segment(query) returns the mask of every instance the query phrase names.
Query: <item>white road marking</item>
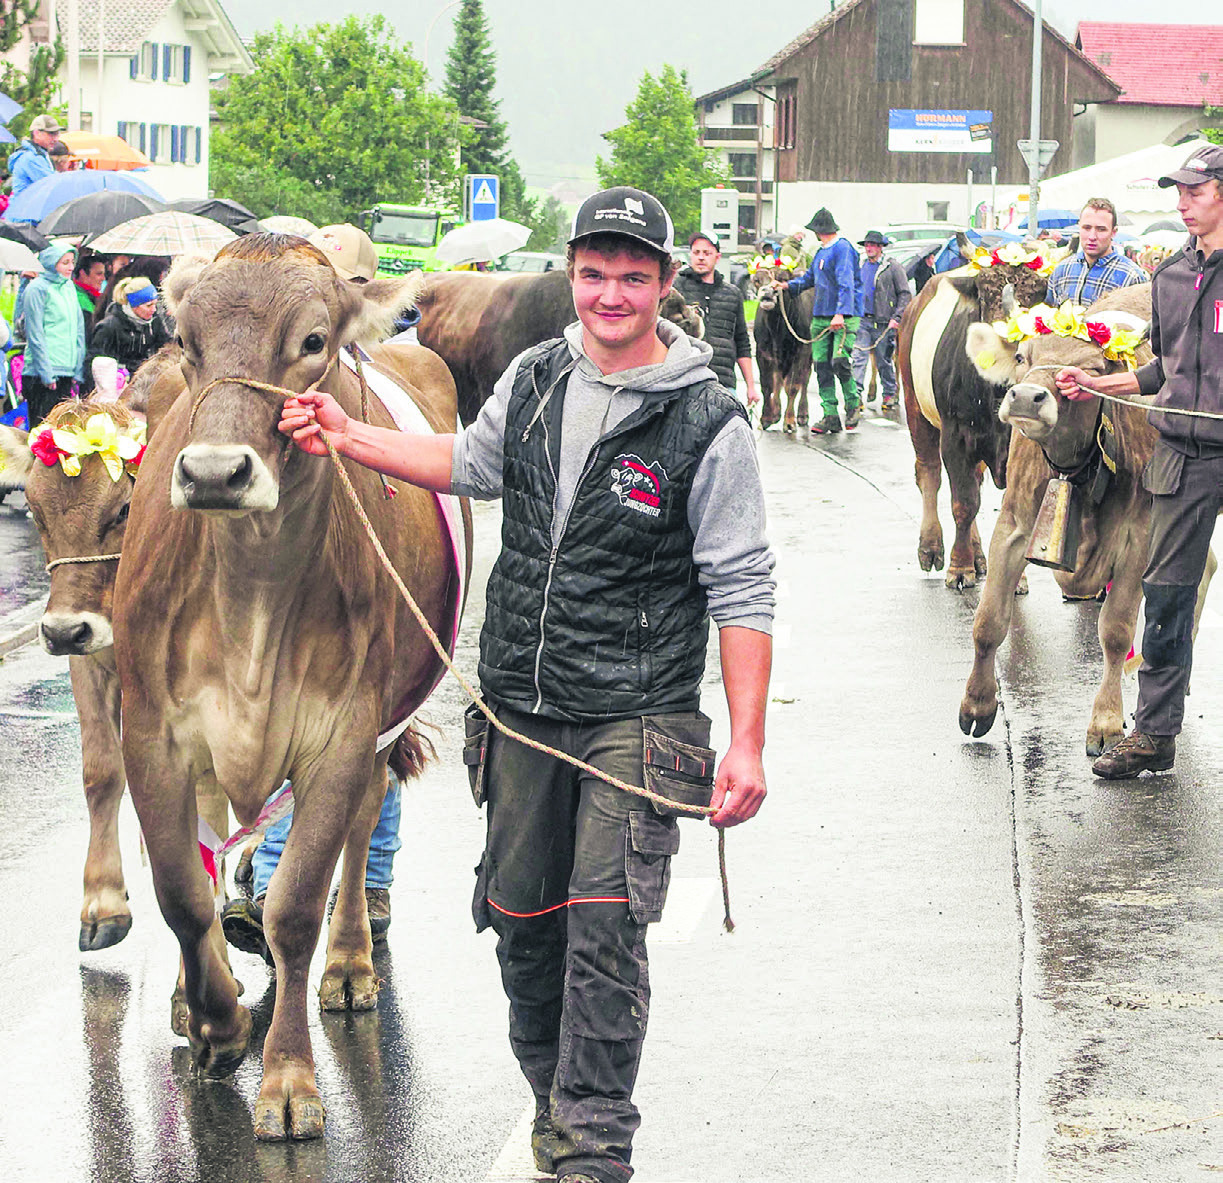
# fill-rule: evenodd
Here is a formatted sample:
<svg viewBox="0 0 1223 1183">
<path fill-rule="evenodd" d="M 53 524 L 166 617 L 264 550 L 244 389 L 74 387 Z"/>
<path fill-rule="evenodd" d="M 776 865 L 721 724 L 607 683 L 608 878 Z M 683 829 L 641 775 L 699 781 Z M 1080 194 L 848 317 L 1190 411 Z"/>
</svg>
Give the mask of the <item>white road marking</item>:
<svg viewBox="0 0 1223 1183">
<path fill-rule="evenodd" d="M 530 1138 L 535 1109 L 533 1100 L 523 1112 L 513 1128 L 505 1144 L 486 1177 L 486 1183 L 519 1183 L 554 1178 L 555 1176 L 541 1175 L 534 1167 Z"/>
<path fill-rule="evenodd" d="M 718 881 L 713 878 L 673 878 L 669 887 L 662 920 L 650 926 L 647 938 L 647 946 L 685 944 L 691 941 L 719 891 Z"/>
<path fill-rule="evenodd" d="M 901 425 L 896 421 L 880 417 L 881 418 L 870 418 L 862 421 L 877 427 L 881 427 L 893 429 L 897 428 Z"/>
</svg>

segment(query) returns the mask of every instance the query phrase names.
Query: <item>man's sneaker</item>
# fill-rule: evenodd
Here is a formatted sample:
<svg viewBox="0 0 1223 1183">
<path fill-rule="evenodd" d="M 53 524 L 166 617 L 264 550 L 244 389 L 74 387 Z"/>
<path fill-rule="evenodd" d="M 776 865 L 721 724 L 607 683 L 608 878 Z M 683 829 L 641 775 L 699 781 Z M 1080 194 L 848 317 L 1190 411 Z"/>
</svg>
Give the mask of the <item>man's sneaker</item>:
<svg viewBox="0 0 1223 1183">
<path fill-rule="evenodd" d="M 253 899 L 240 898 L 231 900 L 223 907 L 220 917 L 223 933 L 228 943 L 245 952 L 260 956 L 269 965 L 273 965 L 274 961 L 264 935 L 263 922 L 263 906 L 265 897 L 261 895 Z"/>
<path fill-rule="evenodd" d="M 881 402 L 881 410 L 885 412 L 898 409 L 898 396 L 894 394 L 891 395 L 884 395 Z"/>
<path fill-rule="evenodd" d="M 1121 779 L 1133 777 L 1144 771 L 1167 771 L 1173 767 L 1175 756 L 1175 736 L 1159 736 L 1147 735 L 1136 730 L 1111 749 L 1096 759 L 1091 770 L 1098 776 L 1105 779 Z"/>
<path fill-rule="evenodd" d="M 861 405 L 856 405 L 846 411 L 844 424 L 846 432 L 855 430 L 860 421 L 861 413 Z"/>
<path fill-rule="evenodd" d="M 809 429 L 814 434 L 830 434 L 839 433 L 842 429 L 840 417 L 832 413 L 832 415 L 826 415 L 817 423 Z"/>
</svg>

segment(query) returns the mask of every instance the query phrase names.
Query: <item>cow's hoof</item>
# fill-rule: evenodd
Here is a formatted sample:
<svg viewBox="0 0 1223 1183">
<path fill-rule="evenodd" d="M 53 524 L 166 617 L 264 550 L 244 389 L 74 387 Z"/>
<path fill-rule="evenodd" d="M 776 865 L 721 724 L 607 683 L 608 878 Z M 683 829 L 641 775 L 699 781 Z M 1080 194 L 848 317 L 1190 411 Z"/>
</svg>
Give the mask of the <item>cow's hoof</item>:
<svg viewBox="0 0 1223 1183">
<path fill-rule="evenodd" d="M 253 1132 L 259 1141 L 305 1140 L 323 1137 L 325 1121 L 325 1109 L 321 1097 L 314 1091 L 298 1095 L 266 1097 L 261 1094 L 255 1103 Z"/>
<path fill-rule="evenodd" d="M 319 992 L 320 1006 L 325 1011 L 367 1011 L 376 1009 L 379 981 L 368 959 L 364 964 L 336 964 L 328 967 L 323 974 Z"/>
<path fill-rule="evenodd" d="M 940 542 L 939 544 L 919 544 L 918 557 L 920 567 L 923 571 L 942 570 L 945 562 L 945 552 Z"/>
<path fill-rule="evenodd" d="M 189 1038 L 189 1020 L 190 1014 L 184 991 L 181 987 L 176 987 L 171 1000 L 171 1030 L 176 1035 Z"/>
<path fill-rule="evenodd" d="M 797 434 L 797 427 L 794 421 L 790 420 L 785 422 L 783 432 L 788 435 L 792 435 Z"/>
<path fill-rule="evenodd" d="M 974 568 L 978 578 L 983 578 L 988 574 L 987 561 L 985 555 L 976 555 L 974 558 Z"/>
<path fill-rule="evenodd" d="M 1015 589 L 1015 596 L 1021 596 L 1029 594 L 1029 586 L 1027 576 L 1025 571 L 1020 577 Z"/>
<path fill-rule="evenodd" d="M 975 587 L 977 580 L 977 574 L 974 568 L 949 567 L 945 579 L 945 584 L 949 589 L 962 590 Z"/>
<path fill-rule="evenodd" d="M 984 716 L 962 706 L 959 715 L 959 725 L 962 733 L 978 738 L 985 735 L 992 727 L 997 715 L 997 706 Z"/>
<path fill-rule="evenodd" d="M 120 943 L 128 934 L 132 925 L 132 918 L 130 914 L 109 917 L 98 920 L 88 920 L 81 923 L 78 945 L 81 952 L 97 951 Z"/>
<path fill-rule="evenodd" d="M 188 1029 L 187 1035 L 196 1067 L 202 1076 L 212 1078 L 223 1077 L 233 1073 L 245 1055 L 250 1039 L 252 1023 L 249 1009 L 239 1005 L 235 1011 L 232 1033 L 223 1034 L 210 1023 L 201 1025 L 198 1035 Z"/>
<path fill-rule="evenodd" d="M 1121 741 L 1125 734 L 1123 730 L 1101 730 L 1089 729 L 1086 738 L 1086 756 L 1093 759 L 1103 754 Z"/>
</svg>

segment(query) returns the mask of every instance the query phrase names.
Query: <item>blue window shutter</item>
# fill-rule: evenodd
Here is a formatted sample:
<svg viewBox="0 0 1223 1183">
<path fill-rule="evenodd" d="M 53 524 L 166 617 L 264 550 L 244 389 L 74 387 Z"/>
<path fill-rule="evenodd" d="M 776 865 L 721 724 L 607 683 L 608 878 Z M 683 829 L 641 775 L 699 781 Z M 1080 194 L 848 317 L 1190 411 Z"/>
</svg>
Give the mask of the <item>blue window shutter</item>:
<svg viewBox="0 0 1223 1183">
<path fill-rule="evenodd" d="M 158 58 L 159 56 L 157 43 L 151 43 L 151 80 L 158 80 Z"/>
<path fill-rule="evenodd" d="M 158 130 L 158 125 L 154 124 L 150 126 L 150 149 L 148 154 L 152 160 L 156 161 L 158 149 L 158 143 L 159 139 Z"/>
<path fill-rule="evenodd" d="M 201 163 L 202 137 L 202 129 L 196 126 L 195 131 L 195 160 L 196 164 Z"/>
<path fill-rule="evenodd" d="M 183 59 L 183 84 L 190 83 L 191 48 L 190 45 L 184 45 L 182 49 Z"/>
<path fill-rule="evenodd" d="M 170 155 L 172 164 L 180 161 L 179 144 L 179 125 L 171 125 L 171 151 Z"/>
<path fill-rule="evenodd" d="M 189 129 L 187 125 L 181 125 L 179 129 L 180 163 L 189 163 L 188 156 L 188 152 L 189 140 L 188 135 Z"/>
<path fill-rule="evenodd" d="M 139 60 L 139 55 L 134 55 L 130 60 L 129 64 L 130 68 L 130 77 L 133 79 L 137 78 L 138 74 Z"/>
<path fill-rule="evenodd" d="M 139 139 L 139 147 L 141 152 L 147 154 L 147 124 L 141 121 L 140 126 Z"/>
<path fill-rule="evenodd" d="M 117 134 L 120 139 L 126 140 L 126 121 L 119 121 L 117 125 Z"/>
<path fill-rule="evenodd" d="M 162 76 L 165 81 L 170 81 L 172 74 L 172 46 L 167 43 L 162 46 L 162 64 L 163 62 Z"/>
</svg>

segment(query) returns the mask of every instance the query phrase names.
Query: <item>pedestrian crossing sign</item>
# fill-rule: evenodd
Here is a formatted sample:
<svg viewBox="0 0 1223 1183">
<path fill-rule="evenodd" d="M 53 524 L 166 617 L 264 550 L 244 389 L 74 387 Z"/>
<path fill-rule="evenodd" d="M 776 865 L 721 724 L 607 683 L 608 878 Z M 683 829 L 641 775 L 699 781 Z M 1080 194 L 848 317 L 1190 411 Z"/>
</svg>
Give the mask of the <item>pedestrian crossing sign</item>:
<svg viewBox="0 0 1223 1183">
<path fill-rule="evenodd" d="M 499 175 L 490 175 L 468 174 L 466 178 L 466 191 L 468 198 L 468 213 L 471 221 L 490 220 L 499 216 Z"/>
</svg>

